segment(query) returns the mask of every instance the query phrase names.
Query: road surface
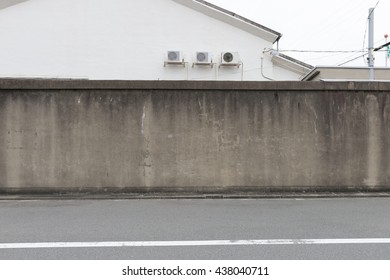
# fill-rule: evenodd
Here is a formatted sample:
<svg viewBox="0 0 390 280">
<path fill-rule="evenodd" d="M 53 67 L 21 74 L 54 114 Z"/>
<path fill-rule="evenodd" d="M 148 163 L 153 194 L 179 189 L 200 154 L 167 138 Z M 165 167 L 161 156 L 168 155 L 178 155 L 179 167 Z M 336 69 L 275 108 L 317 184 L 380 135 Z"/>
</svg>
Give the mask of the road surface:
<svg viewBox="0 0 390 280">
<path fill-rule="evenodd" d="M 68 200 L 0 201 L 0 259 L 18 260 L 27 259 L 41 260 L 54 259 L 98 260 L 159 259 L 163 260 L 180 259 L 265 259 L 269 260 L 362 259 L 390 259 L 390 198 L 334 198 L 324 199 L 193 200 Z"/>
</svg>

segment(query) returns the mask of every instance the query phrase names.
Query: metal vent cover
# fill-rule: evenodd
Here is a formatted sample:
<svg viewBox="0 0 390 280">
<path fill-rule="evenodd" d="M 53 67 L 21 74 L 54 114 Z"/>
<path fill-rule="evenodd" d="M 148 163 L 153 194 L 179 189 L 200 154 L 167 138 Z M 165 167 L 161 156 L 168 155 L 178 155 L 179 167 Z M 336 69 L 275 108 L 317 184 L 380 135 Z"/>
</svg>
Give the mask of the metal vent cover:
<svg viewBox="0 0 390 280">
<path fill-rule="evenodd" d="M 229 63 L 231 63 L 232 62 L 234 57 L 232 53 L 228 52 L 224 53 L 223 57 L 223 61 Z"/>
<path fill-rule="evenodd" d="M 167 53 L 167 57 L 168 61 L 177 61 L 177 62 L 181 60 L 181 58 L 180 51 L 168 51 Z"/>
<path fill-rule="evenodd" d="M 209 62 L 209 53 L 207 52 L 197 52 L 196 54 L 196 58 L 197 62 L 205 63 Z"/>
<path fill-rule="evenodd" d="M 229 64 L 236 65 L 240 63 L 239 55 L 238 52 L 223 52 L 221 55 L 221 63 L 224 64 Z"/>
</svg>

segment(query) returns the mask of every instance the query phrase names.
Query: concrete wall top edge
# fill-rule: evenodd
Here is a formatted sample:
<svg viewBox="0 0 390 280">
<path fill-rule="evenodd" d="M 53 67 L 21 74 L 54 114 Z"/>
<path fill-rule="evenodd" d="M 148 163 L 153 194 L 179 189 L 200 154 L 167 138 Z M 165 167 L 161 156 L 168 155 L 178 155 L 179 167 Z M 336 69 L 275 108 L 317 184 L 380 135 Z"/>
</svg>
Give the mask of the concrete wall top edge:
<svg viewBox="0 0 390 280">
<path fill-rule="evenodd" d="M 337 91 L 390 91 L 390 82 L 354 82 L 350 81 L 344 82 L 325 82 L 321 81 L 315 82 L 287 81 L 250 82 L 246 81 L 242 82 L 238 81 L 148 81 L 144 80 L 140 81 L 118 80 L 73 80 L 51 79 L 0 79 L 0 90 L 19 90 L 28 89 L 51 90 L 55 89 L 62 90 L 73 89 L 71 90 L 84 89 L 98 90 L 100 89 L 123 90 L 220 90 L 245 90 L 249 91 L 264 90 L 278 90 L 301 91 L 322 91 L 326 90 Z"/>
</svg>

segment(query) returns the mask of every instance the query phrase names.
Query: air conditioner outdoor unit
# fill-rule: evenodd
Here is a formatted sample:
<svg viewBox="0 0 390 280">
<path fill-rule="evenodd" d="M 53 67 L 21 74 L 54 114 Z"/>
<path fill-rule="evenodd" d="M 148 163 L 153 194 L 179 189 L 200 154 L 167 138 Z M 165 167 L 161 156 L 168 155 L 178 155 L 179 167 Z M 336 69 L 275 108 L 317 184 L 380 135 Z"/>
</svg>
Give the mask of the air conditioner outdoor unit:
<svg viewBox="0 0 390 280">
<path fill-rule="evenodd" d="M 196 55 L 196 63 L 200 63 L 203 64 L 201 63 L 207 64 L 211 63 L 211 54 L 208 52 L 197 52 Z"/>
<path fill-rule="evenodd" d="M 239 55 L 238 52 L 223 52 L 221 55 L 221 64 L 226 65 L 239 65 L 240 63 Z"/>
<path fill-rule="evenodd" d="M 180 51 L 168 51 L 167 54 L 167 62 L 182 62 L 182 56 Z"/>
</svg>

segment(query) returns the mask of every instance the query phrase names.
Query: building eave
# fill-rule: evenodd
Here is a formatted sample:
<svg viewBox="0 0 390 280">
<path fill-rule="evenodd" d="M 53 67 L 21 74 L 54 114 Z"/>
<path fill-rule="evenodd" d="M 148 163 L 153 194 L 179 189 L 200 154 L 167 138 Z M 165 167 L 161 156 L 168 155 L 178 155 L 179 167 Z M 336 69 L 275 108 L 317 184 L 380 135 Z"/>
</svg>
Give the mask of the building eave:
<svg viewBox="0 0 390 280">
<path fill-rule="evenodd" d="M 301 81 L 310 81 L 314 79 L 314 78 L 320 74 L 320 72 L 317 67 L 315 67 L 310 71 L 306 74 L 306 75 L 302 77 Z"/>
<path fill-rule="evenodd" d="M 319 79 L 323 81 L 343 80 L 354 81 L 359 81 L 357 80 L 364 81 L 368 79 L 363 77 L 361 78 L 351 77 L 337 78 L 325 78 L 321 77 L 324 73 L 326 70 L 333 70 L 337 71 L 338 70 L 351 71 L 351 70 L 356 72 L 358 71 L 362 72 L 363 71 L 368 71 L 369 69 L 368 67 L 358 66 L 345 67 L 343 66 L 316 66 L 304 76 L 302 77 L 301 81 L 312 81 L 317 78 L 320 75 Z M 386 71 L 390 72 L 390 68 L 382 67 L 375 67 L 374 70 L 377 71 Z M 381 80 L 387 81 L 389 80 L 383 79 L 376 79 L 376 81 Z"/>
<path fill-rule="evenodd" d="M 254 35 L 273 43 L 279 41 L 282 36 L 282 34 L 249 19 L 239 15 L 235 13 L 213 4 L 203 0 L 172 0 L 181 4 L 191 8 L 206 15 L 216 19 L 234 26 Z"/>
<path fill-rule="evenodd" d="M 20 3 L 23 2 L 28 1 L 26 0 L 0 0 L 0 10 L 4 9 L 9 7 Z"/>
<path fill-rule="evenodd" d="M 271 54 L 271 59 L 274 64 L 278 66 L 289 70 L 301 75 L 305 75 L 309 72 L 314 68 L 313 66 L 286 55 L 280 53 L 276 51 L 272 51 Z"/>
</svg>

